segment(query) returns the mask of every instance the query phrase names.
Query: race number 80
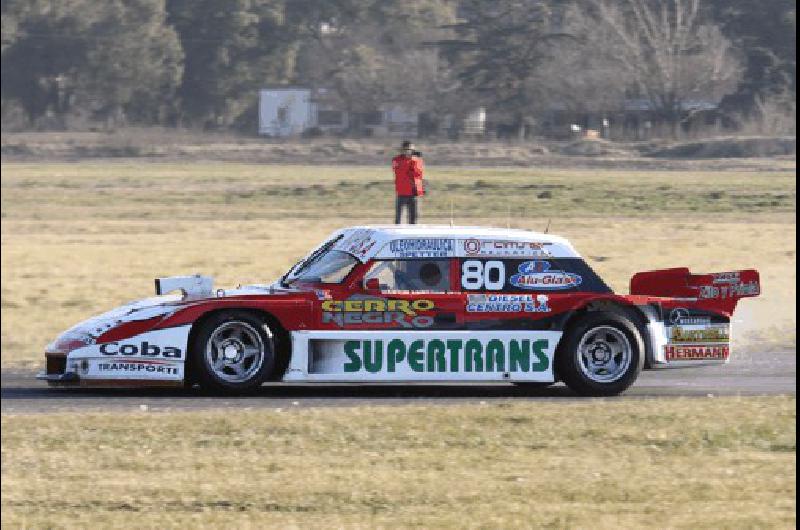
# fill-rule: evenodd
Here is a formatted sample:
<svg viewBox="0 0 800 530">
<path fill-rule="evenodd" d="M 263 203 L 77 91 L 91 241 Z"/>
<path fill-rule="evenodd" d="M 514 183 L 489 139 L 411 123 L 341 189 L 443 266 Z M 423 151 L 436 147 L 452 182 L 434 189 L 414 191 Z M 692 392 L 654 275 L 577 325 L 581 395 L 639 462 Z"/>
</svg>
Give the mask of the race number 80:
<svg viewBox="0 0 800 530">
<path fill-rule="evenodd" d="M 505 284 L 505 267 L 503 261 L 486 261 L 485 263 L 477 260 L 468 260 L 463 262 L 462 267 L 461 286 L 467 290 L 478 290 L 482 289 L 491 290 L 502 290 Z"/>
</svg>

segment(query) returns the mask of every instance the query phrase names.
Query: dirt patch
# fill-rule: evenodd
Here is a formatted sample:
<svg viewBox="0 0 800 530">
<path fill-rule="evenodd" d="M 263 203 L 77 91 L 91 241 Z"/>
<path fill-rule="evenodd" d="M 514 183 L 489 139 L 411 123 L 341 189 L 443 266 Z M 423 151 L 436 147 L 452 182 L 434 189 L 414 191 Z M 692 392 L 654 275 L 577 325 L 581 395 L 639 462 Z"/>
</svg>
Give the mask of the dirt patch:
<svg viewBox="0 0 800 530">
<path fill-rule="evenodd" d="M 668 158 L 703 159 L 716 158 L 757 158 L 781 156 L 796 156 L 796 137 L 751 137 L 747 138 L 731 137 L 681 143 L 653 149 L 646 156 Z"/>
<path fill-rule="evenodd" d="M 279 140 L 239 135 L 156 129 L 128 129 L 115 132 L 75 132 L 3 133 L 0 149 L 3 161 L 53 162 L 128 158 L 143 161 L 214 161 L 268 164 L 341 165 L 387 165 L 396 152 L 399 139 L 350 139 L 328 138 Z M 418 142 L 428 166 L 559 168 L 593 168 L 651 170 L 781 170 L 794 163 L 794 137 L 713 140 L 667 145 L 662 142 L 614 142 L 600 139 L 567 141 L 528 140 L 519 142 L 422 140 Z"/>
<path fill-rule="evenodd" d="M 609 141 L 600 139 L 579 139 L 563 146 L 560 150 L 560 154 L 571 156 L 590 156 L 594 157 L 601 156 L 632 156 L 632 152 L 619 145 Z"/>
</svg>

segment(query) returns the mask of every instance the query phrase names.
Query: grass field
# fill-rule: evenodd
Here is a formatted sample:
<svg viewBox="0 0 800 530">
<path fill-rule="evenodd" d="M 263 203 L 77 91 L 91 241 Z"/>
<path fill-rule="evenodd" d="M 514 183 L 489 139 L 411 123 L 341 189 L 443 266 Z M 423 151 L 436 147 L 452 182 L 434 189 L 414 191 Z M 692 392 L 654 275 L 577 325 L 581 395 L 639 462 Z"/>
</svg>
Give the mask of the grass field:
<svg viewBox="0 0 800 530">
<path fill-rule="evenodd" d="M 603 528 L 648 527 L 696 528 L 765 527 L 787 528 L 795 526 L 796 404 L 795 397 L 497 402 L 483 404 L 289 410 L 2 415 L 2 527 L 189 527 L 203 525 L 220 528 L 394 526 Z M 392 216 L 392 191 L 387 168 L 270 166 L 213 163 L 175 164 L 120 162 L 2 164 L 2 368 L 39 368 L 45 344 L 70 325 L 125 301 L 151 295 L 153 277 L 198 272 L 214 275 L 219 286 L 271 281 L 333 229 L 350 224 L 388 222 Z M 763 296 L 743 301 L 737 313 L 735 343 L 751 353 L 796 347 L 796 181 L 793 167 L 761 171 L 669 172 L 514 169 L 459 169 L 431 167 L 424 220 L 448 223 L 451 215 L 456 223 L 544 229 L 568 237 L 615 289 L 625 292 L 630 275 L 638 270 L 687 265 L 700 273 L 756 266 L 761 272 Z"/>
<path fill-rule="evenodd" d="M 76 163 L 2 164 L 2 367 L 39 367 L 44 346 L 64 329 L 85 318 L 131 300 L 151 295 L 153 277 L 200 272 L 216 276 L 218 286 L 271 281 L 335 228 L 357 223 L 389 222 L 393 216 L 391 177 L 385 167 L 264 166 L 216 163 L 168 164 L 141 162 L 86 162 Z M 735 337 L 740 346 L 782 348 L 795 346 L 796 181 L 793 171 L 666 172 L 511 169 L 463 169 L 431 167 L 429 173 L 431 195 L 424 200 L 423 214 L 425 221 L 448 223 L 452 206 L 455 223 L 519 227 L 543 230 L 551 219 L 551 232 L 568 237 L 615 289 L 625 293 L 630 276 L 638 270 L 687 265 L 699 273 L 753 267 L 760 269 L 764 296 L 741 303 Z"/>
<path fill-rule="evenodd" d="M 358 167 L 268 166 L 214 163 L 195 164 L 101 163 L 88 162 L 68 164 L 3 164 L 3 219 L 140 221 L 145 220 L 239 220 L 356 219 L 388 222 L 393 200 L 393 182 L 388 167 Z M 663 214 L 701 215 L 796 212 L 796 187 L 793 171 L 666 172 L 506 169 L 431 168 L 428 174 L 429 196 L 424 204 L 427 219 L 449 220 L 451 202 L 457 223 L 486 218 L 528 220 L 562 217 L 651 216 L 656 212 Z"/>
<path fill-rule="evenodd" d="M 796 400 L 792 397 L 766 398 L 709 398 L 660 400 L 604 400 L 389 407 L 162 413 L 139 412 L 83 415 L 2 415 L 2 515 L 4 527 L 164 528 L 205 526 L 221 528 L 408 527 L 510 528 L 515 527 L 576 528 L 793 528 L 796 521 Z"/>
</svg>

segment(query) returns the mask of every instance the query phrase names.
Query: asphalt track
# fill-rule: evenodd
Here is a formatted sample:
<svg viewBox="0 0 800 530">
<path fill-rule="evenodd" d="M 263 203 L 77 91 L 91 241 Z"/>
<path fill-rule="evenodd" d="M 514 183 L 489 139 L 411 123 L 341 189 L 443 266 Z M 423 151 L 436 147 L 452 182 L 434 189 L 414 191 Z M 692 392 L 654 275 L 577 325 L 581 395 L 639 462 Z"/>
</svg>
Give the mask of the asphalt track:
<svg viewBox="0 0 800 530">
<path fill-rule="evenodd" d="M 43 382 L 35 381 L 33 371 L 3 370 L 1 386 L 2 413 L 30 413 L 144 410 L 152 411 L 214 409 L 241 409 L 376 405 L 477 403 L 492 400 L 582 400 L 561 384 L 543 388 L 528 389 L 508 384 L 438 385 L 425 384 L 403 385 L 374 385 L 266 384 L 254 394 L 246 397 L 225 397 L 204 395 L 195 390 L 122 390 L 50 388 Z M 700 396 L 796 394 L 796 350 L 779 352 L 737 354 L 728 365 L 644 371 L 635 384 L 623 396 L 609 399 L 664 398 Z"/>
</svg>

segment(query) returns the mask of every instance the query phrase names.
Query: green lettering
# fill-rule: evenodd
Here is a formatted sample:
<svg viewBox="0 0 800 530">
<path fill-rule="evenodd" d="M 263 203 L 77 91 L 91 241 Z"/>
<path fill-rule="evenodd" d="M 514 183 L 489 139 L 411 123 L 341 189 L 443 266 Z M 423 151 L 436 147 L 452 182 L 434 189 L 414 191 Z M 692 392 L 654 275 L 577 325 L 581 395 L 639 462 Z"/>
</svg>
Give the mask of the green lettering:
<svg viewBox="0 0 800 530">
<path fill-rule="evenodd" d="M 416 340 L 411 343 L 408 352 L 408 363 L 411 369 L 416 372 L 423 372 L 425 368 L 423 364 L 424 351 L 423 353 L 424 344 L 424 340 Z"/>
<path fill-rule="evenodd" d="M 486 352 L 486 371 L 489 372 L 495 371 L 495 365 L 496 367 L 496 371 L 501 372 L 505 372 L 505 348 L 503 342 L 497 339 L 492 339 L 487 343 Z"/>
<path fill-rule="evenodd" d="M 534 341 L 532 345 L 532 351 L 537 360 L 531 366 L 532 371 L 539 372 L 546 371 L 549 365 L 549 361 L 546 352 L 549 344 L 547 339 L 539 339 L 541 340 Z"/>
<path fill-rule="evenodd" d="M 406 353 L 405 349 L 405 345 L 402 339 L 393 339 L 388 343 L 387 350 L 387 363 L 389 372 L 394 372 L 396 364 L 402 362 L 405 358 Z"/>
<path fill-rule="evenodd" d="M 439 339 L 434 339 L 429 342 L 427 348 L 427 372 L 446 372 L 446 362 L 445 355 L 446 347 L 443 341 Z"/>
<path fill-rule="evenodd" d="M 373 343 L 370 341 L 364 341 L 363 348 L 363 352 L 364 366 L 367 371 L 371 373 L 376 373 L 381 371 L 382 367 L 383 350 L 381 341 L 375 341 L 375 352 L 372 351 L 372 347 Z"/>
<path fill-rule="evenodd" d="M 446 340 L 447 348 L 450 354 L 450 372 L 459 372 L 459 354 L 461 350 L 463 345 L 460 340 Z"/>
<path fill-rule="evenodd" d="M 510 372 L 516 372 L 521 371 L 528 372 L 530 368 L 530 340 L 524 340 L 520 341 L 514 340 L 510 340 Z"/>
<path fill-rule="evenodd" d="M 474 371 L 479 372 L 483 372 L 483 363 L 482 354 L 483 348 L 481 342 L 476 339 L 471 339 L 466 342 L 465 349 L 465 371 L 469 372 Z"/>
<path fill-rule="evenodd" d="M 359 341 L 346 341 L 344 345 L 344 351 L 349 360 L 344 366 L 344 372 L 358 372 L 361 368 L 361 361 L 358 354 L 360 343 Z"/>
</svg>

